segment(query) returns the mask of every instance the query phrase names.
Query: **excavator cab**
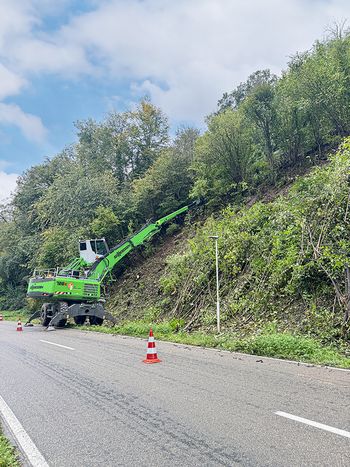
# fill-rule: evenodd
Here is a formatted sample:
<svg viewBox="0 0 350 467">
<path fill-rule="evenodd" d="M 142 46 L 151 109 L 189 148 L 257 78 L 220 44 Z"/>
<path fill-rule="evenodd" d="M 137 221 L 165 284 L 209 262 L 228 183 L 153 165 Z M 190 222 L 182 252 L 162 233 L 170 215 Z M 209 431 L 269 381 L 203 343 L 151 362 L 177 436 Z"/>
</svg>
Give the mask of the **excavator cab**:
<svg viewBox="0 0 350 467">
<path fill-rule="evenodd" d="M 81 240 L 79 243 L 79 249 L 80 257 L 84 259 L 86 263 L 91 264 L 102 257 L 109 252 L 109 248 L 105 239 L 103 238 L 99 239 Z"/>
</svg>

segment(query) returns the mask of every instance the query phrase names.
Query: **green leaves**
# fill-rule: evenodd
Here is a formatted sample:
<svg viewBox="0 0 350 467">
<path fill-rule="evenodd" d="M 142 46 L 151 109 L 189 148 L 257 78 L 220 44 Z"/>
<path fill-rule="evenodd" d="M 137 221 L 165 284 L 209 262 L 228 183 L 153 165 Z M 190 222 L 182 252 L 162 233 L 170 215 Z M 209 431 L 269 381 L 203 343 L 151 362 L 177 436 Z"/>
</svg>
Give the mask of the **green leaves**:
<svg viewBox="0 0 350 467">
<path fill-rule="evenodd" d="M 50 226 L 60 225 L 70 228 L 77 228 L 83 225 L 87 225 L 89 221 L 93 219 L 95 211 L 99 206 L 104 206 L 113 205 L 113 202 L 117 196 L 118 191 L 116 181 L 111 173 L 105 172 L 99 175 L 95 175 L 85 176 L 82 170 L 79 166 L 72 166 L 69 173 L 56 177 L 54 181 L 42 197 L 36 204 L 38 215 L 38 221 L 42 230 Z"/>
<path fill-rule="evenodd" d="M 133 191 L 135 205 L 141 218 L 146 219 L 160 216 L 175 210 L 180 206 L 186 204 L 193 181 L 190 169 L 194 156 L 194 148 L 196 140 L 198 137 L 198 131 L 192 128 L 185 128 L 179 131 L 175 140 L 173 146 L 163 151 L 159 157 L 145 173 L 143 177 L 135 180 L 132 187 Z"/>
<path fill-rule="evenodd" d="M 99 238 L 103 237 L 108 240 L 115 241 L 115 239 L 118 235 L 118 227 L 120 226 L 120 222 L 115 214 L 110 207 L 99 206 L 95 212 L 95 217 L 92 221 L 90 225 L 90 230 L 95 237 Z"/>
<path fill-rule="evenodd" d="M 238 327 L 244 321 L 264 322 L 275 318 L 280 326 L 291 326 L 293 322 L 295 327 L 321 337 L 339 335 L 342 324 L 342 311 L 338 303 L 334 302 L 335 294 L 333 280 L 343 290 L 345 265 L 350 264 L 350 230 L 348 216 L 349 207 L 350 139 L 347 139 L 337 154 L 333 156 L 328 166 L 317 168 L 309 175 L 302 178 L 291 188 L 289 194 L 270 203 L 255 203 L 251 208 L 225 208 L 217 218 L 210 217 L 191 241 L 185 255 L 175 255 L 169 262 L 165 276 L 162 280 L 164 293 L 172 295 L 176 294 L 177 309 L 184 315 L 194 309 L 201 310 L 204 322 L 208 303 L 214 305 L 214 288 L 215 266 L 213 245 L 208 241 L 208 235 L 219 234 L 219 249 L 220 285 L 223 310 Z M 327 317 L 327 332 L 321 321 L 314 318 L 316 312 L 308 313 L 309 306 L 328 310 L 322 314 Z M 186 288 L 186 294 L 179 293 Z M 332 320 L 328 319 L 332 313 Z"/>
<path fill-rule="evenodd" d="M 78 130 L 79 143 L 76 148 L 78 162 L 88 174 L 100 174 L 105 171 L 111 171 L 120 184 L 142 176 L 158 157 L 163 149 L 167 146 L 169 140 L 167 119 L 161 110 L 144 98 L 134 110 L 120 113 L 111 112 L 103 122 L 97 123 L 91 119 L 75 123 Z"/>
<path fill-rule="evenodd" d="M 235 191 L 240 191 L 240 184 L 245 181 L 247 177 L 248 167 L 251 159 L 252 139 L 249 127 L 245 125 L 244 118 L 241 114 L 235 111 L 229 109 L 224 112 L 210 118 L 208 124 L 208 131 L 202 136 L 197 141 L 194 161 L 192 167 L 195 174 L 195 181 L 192 196 L 203 196 L 216 203 L 225 196 Z"/>
</svg>

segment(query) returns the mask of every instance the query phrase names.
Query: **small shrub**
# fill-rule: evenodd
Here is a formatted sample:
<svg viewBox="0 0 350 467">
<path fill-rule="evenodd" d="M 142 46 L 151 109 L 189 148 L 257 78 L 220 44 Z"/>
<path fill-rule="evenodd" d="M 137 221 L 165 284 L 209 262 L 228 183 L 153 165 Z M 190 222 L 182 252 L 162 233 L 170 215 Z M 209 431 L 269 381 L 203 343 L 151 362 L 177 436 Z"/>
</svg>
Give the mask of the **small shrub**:
<svg viewBox="0 0 350 467">
<path fill-rule="evenodd" d="M 10 444 L 8 440 L 3 436 L 0 428 L 0 467 L 19 467 L 19 463 L 16 455 L 15 450 Z"/>
<path fill-rule="evenodd" d="M 215 324 L 216 322 L 216 314 L 214 309 L 209 309 L 205 310 L 202 316 L 201 321 L 204 326 L 210 326 Z"/>
<path fill-rule="evenodd" d="M 167 235 L 171 236 L 175 234 L 177 232 L 179 232 L 180 228 L 179 224 L 175 223 L 171 223 L 166 230 Z"/>
<path fill-rule="evenodd" d="M 146 310 L 144 317 L 144 321 L 149 322 L 154 322 L 158 320 L 161 311 L 158 307 L 152 306 Z"/>
</svg>

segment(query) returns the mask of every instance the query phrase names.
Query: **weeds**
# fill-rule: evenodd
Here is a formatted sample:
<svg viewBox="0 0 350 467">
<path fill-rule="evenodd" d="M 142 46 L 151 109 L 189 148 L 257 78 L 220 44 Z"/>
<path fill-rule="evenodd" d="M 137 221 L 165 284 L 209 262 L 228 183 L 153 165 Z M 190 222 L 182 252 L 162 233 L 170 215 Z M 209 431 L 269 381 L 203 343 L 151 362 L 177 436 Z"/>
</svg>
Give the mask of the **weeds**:
<svg viewBox="0 0 350 467">
<path fill-rule="evenodd" d="M 197 346 L 221 349 L 231 351 L 236 351 L 256 355 L 274 357 L 322 365 L 326 365 L 345 368 L 350 368 L 350 358 L 345 357 L 338 349 L 328 346 L 324 346 L 315 339 L 287 333 L 280 333 L 272 329 L 266 329 L 262 334 L 243 338 L 238 337 L 228 333 L 218 335 L 199 331 L 189 333 L 182 330 L 184 324 L 183 320 L 173 319 L 175 320 L 152 323 L 142 320 L 126 322 L 118 326 L 113 327 L 97 326 L 82 326 L 80 329 L 111 334 L 127 335 L 136 337 L 147 338 L 151 326 L 157 339 Z"/>
<path fill-rule="evenodd" d="M 10 444 L 8 440 L 2 435 L 1 428 L 0 430 L 0 467 L 19 467 L 20 464 L 19 464 L 14 447 Z"/>
<path fill-rule="evenodd" d="M 29 318 L 31 314 L 28 310 L 24 309 L 20 309 L 22 310 L 12 311 L 6 310 L 1 312 L 2 316 L 3 316 L 4 320 L 12 321 L 16 321 L 20 319 L 23 323 L 24 322 Z"/>
<path fill-rule="evenodd" d="M 281 358 L 316 364 L 350 368 L 350 358 L 347 357 L 335 347 L 322 345 L 317 339 L 287 332 L 278 332 L 276 324 L 272 322 L 265 325 L 259 334 L 245 337 L 241 337 L 229 332 L 218 335 L 212 332 L 196 331 L 190 333 L 183 330 L 185 324 L 185 320 L 176 318 L 166 321 L 156 321 L 160 311 L 156 308 L 151 308 L 142 320 L 128 321 L 114 327 L 100 326 L 80 326 L 79 330 L 94 331 L 111 334 L 126 335 L 143 338 L 147 338 L 151 326 L 158 340 L 165 340 L 173 342 L 205 347 L 234 351 L 257 355 Z M 29 317 L 29 313 L 25 310 L 7 311 L 2 312 L 4 319 L 15 321 L 19 318 L 24 321 Z"/>
</svg>

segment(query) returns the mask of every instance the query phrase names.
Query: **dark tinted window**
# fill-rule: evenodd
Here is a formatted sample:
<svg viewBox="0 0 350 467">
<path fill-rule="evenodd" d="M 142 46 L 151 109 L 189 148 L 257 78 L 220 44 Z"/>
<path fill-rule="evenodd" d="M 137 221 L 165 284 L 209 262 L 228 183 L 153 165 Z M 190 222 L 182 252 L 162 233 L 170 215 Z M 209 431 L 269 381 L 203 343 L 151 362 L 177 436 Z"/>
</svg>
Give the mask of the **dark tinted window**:
<svg viewBox="0 0 350 467">
<path fill-rule="evenodd" d="M 96 253 L 100 255 L 104 255 L 106 252 L 106 250 L 105 243 L 101 240 L 97 241 L 96 242 L 96 247 L 97 249 Z"/>
<path fill-rule="evenodd" d="M 85 251 L 87 249 L 86 242 L 80 242 L 80 251 Z"/>
<path fill-rule="evenodd" d="M 103 255 L 106 253 L 106 249 L 105 244 L 103 241 L 104 240 L 96 240 L 98 241 L 91 240 L 90 242 L 93 252 L 99 255 Z"/>
</svg>

